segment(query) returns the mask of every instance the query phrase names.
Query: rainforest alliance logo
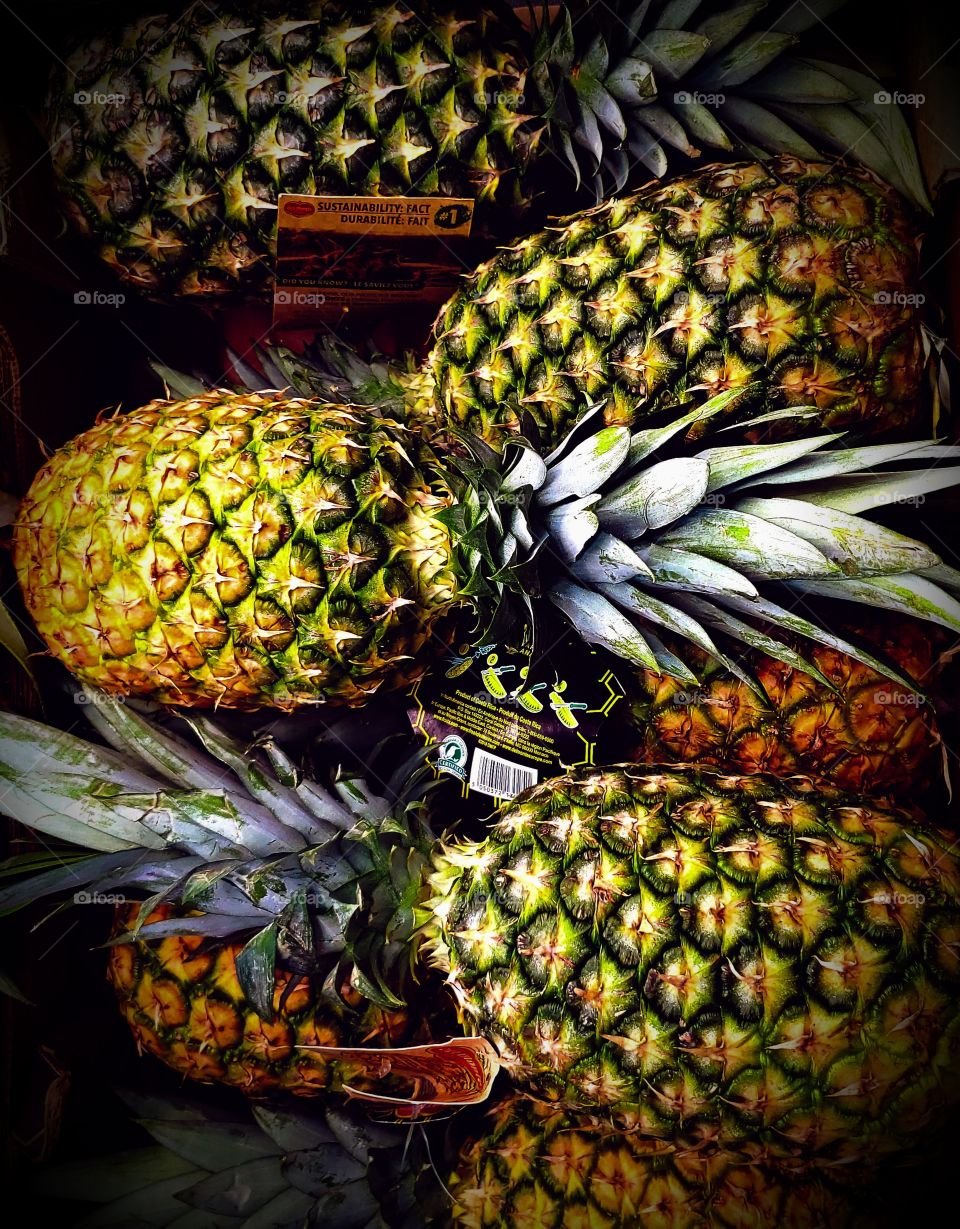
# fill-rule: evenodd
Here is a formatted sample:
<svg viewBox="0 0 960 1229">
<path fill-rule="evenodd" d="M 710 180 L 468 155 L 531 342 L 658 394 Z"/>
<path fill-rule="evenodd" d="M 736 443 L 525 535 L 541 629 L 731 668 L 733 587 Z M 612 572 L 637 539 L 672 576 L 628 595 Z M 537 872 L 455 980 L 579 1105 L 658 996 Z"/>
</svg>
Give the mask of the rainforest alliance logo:
<svg viewBox="0 0 960 1229">
<path fill-rule="evenodd" d="M 462 781 L 466 781 L 466 767 L 468 759 L 468 749 L 464 740 L 457 735 L 452 734 L 447 736 L 441 745 L 437 766 L 438 772 L 445 772 L 455 776 Z"/>
</svg>

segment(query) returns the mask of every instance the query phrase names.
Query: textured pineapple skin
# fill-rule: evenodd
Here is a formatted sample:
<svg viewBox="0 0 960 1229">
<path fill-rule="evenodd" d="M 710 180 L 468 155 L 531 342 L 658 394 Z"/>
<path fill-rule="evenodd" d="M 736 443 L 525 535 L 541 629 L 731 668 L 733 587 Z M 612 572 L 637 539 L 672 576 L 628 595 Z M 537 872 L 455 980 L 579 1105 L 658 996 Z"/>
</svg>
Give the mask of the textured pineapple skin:
<svg viewBox="0 0 960 1229">
<path fill-rule="evenodd" d="M 21 507 L 14 535 L 15 562 L 28 609 L 51 651 L 84 682 L 114 693 L 146 695 L 177 705 L 288 708 L 320 701 L 361 704 L 381 685 L 403 686 L 417 671 L 414 659 L 439 632 L 437 622 L 458 596 L 449 532 L 435 519 L 450 499 L 416 467 L 417 439 L 402 427 L 368 414 L 274 394 L 232 394 L 219 390 L 184 402 L 154 402 L 138 411 L 103 420 L 59 451 L 38 474 Z"/>
<path fill-rule="evenodd" d="M 766 706 L 738 679 L 699 649 L 672 640 L 670 646 L 701 680 L 695 685 L 643 670 L 633 675 L 629 709 L 637 738 L 630 757 L 640 763 L 691 763 L 737 773 L 809 774 L 842 789 L 874 796 L 913 798 L 930 783 L 940 763 L 941 749 L 934 709 L 919 693 L 935 690 L 939 671 L 937 648 L 928 629 L 901 619 L 855 629 L 858 641 L 879 649 L 895 666 L 918 683 L 916 693 L 875 673 L 871 668 L 835 650 L 806 641 L 796 647 L 833 683 L 834 692 L 806 673 L 755 651 L 747 664 L 769 698 Z"/>
<path fill-rule="evenodd" d="M 343 1074 L 327 1055 L 299 1047 L 359 1045 L 394 1046 L 417 1043 L 425 1023 L 408 1010 L 384 1011 L 357 998 L 351 1005 L 332 993 L 320 995 L 309 978 L 279 968 L 276 973 L 273 1020 L 262 1019 L 245 998 L 237 977 L 236 960 L 244 945 L 239 942 L 213 942 L 188 934 L 151 943 L 139 942 L 111 947 L 107 974 L 140 1052 L 151 1054 L 187 1078 L 204 1083 L 220 1083 L 236 1087 L 255 1099 L 281 1090 L 302 1096 L 319 1095 L 338 1086 Z M 130 904 L 117 907 L 113 937 L 127 933 L 138 917 L 140 905 Z M 167 905 L 150 912 L 145 922 L 161 922 L 175 915 Z"/>
<path fill-rule="evenodd" d="M 589 402 L 603 402 L 606 421 L 634 425 L 683 400 L 754 385 L 734 406 L 740 418 L 791 406 L 815 406 L 819 425 L 873 437 L 904 429 L 917 420 L 922 351 L 918 312 L 918 236 L 898 195 L 864 170 L 781 157 L 766 167 L 756 164 L 712 165 L 573 216 L 498 253 L 441 309 L 429 362 L 443 414 L 497 446 L 530 415 L 547 447 L 553 447 Z M 792 419 L 779 429 L 810 428 L 810 420 Z"/>
<path fill-rule="evenodd" d="M 570 1108 L 628 1120 L 645 1134 L 686 1141 L 707 1137 L 726 1145 L 749 1137 L 779 1154 L 847 1161 L 873 1159 L 905 1146 L 960 1094 L 960 861 L 954 836 L 886 807 L 805 779 L 722 775 L 689 768 L 623 767 L 585 770 L 537 785 L 497 812 L 488 839 L 479 845 L 451 844 L 438 856 L 431 901 L 437 932 L 431 957 L 445 971 L 467 1026 L 491 1039 L 513 1079 L 534 1094 Z"/>
<path fill-rule="evenodd" d="M 464 1145 L 449 1185 L 454 1200 L 451 1223 L 459 1229 L 635 1229 L 730 1229 L 731 1225 L 766 1229 L 832 1229 L 873 1223 L 857 1213 L 853 1200 L 824 1175 L 776 1162 L 755 1145 L 732 1151 L 701 1143 L 696 1146 L 667 1146 L 628 1129 L 615 1129 L 601 1119 L 573 1115 L 544 1103 L 513 1096 L 494 1108 L 484 1131 L 478 1128 L 475 1137 Z"/>
<path fill-rule="evenodd" d="M 74 225 L 97 240 L 101 256 L 124 281 L 153 296 L 266 295 L 273 277 L 278 198 L 281 193 L 468 196 L 481 201 L 480 227 L 528 205 L 527 171 L 541 130 L 534 82 L 527 77 L 521 30 L 505 5 L 418 4 L 417 14 L 395 3 L 345 3 L 327 0 L 272 8 L 254 5 L 194 6 L 179 21 L 157 15 L 84 43 L 71 56 L 48 101 L 48 124 L 57 178 Z"/>
</svg>

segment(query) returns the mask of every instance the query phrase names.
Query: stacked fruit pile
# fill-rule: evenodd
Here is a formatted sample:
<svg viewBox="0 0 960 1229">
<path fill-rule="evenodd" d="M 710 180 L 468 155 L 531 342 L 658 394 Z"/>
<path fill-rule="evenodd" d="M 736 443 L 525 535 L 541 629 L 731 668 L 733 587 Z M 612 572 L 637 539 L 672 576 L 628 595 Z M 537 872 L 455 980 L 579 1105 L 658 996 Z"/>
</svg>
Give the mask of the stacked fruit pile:
<svg viewBox="0 0 960 1229">
<path fill-rule="evenodd" d="M 626 54 L 617 60 L 605 24 L 580 48 L 568 12 L 539 23 L 535 52 L 507 13 L 464 16 L 398 4 L 329 4 L 261 16 L 193 10 L 173 25 L 155 18 L 77 52 L 70 69 L 96 104 L 54 96 L 58 170 L 77 218 L 123 277 L 154 293 L 206 294 L 265 283 L 278 192 L 477 195 L 493 222 L 503 204 L 529 209 L 543 151 L 552 143 L 579 176 L 622 189 L 633 158 L 662 175 L 665 151 L 746 138 L 753 159 L 716 163 L 596 204 L 491 255 L 441 311 L 425 363 L 402 370 L 326 350 L 321 364 L 277 350 L 260 357 L 278 387 L 218 388 L 168 372 L 176 397 L 102 418 L 48 458 L 16 512 L 12 544 L 24 605 L 47 649 L 82 691 L 95 740 L 0 714 L 3 810 L 74 854 L 0 891 L 0 910 L 61 893 L 133 893 L 115 915 L 107 972 L 138 1047 L 194 1080 L 227 1084 L 255 1097 L 322 1097 L 322 1114 L 256 1107 L 256 1125 L 155 1103 L 147 1114 L 158 1142 L 114 1213 L 174 1224 L 187 1204 L 216 1224 L 533 1226 L 853 1225 L 876 1170 L 923 1148 L 960 1100 L 960 856 L 954 836 L 914 808 L 941 754 L 930 690 L 942 665 L 932 628 L 960 631 L 960 574 L 935 548 L 917 507 L 960 480 L 960 449 L 926 436 L 916 217 L 901 195 L 866 169 L 822 160 L 797 127 L 828 147 L 865 120 L 860 74 L 781 56 L 796 34 L 784 18 L 749 58 L 739 42 L 757 6 L 715 11 L 691 31 L 676 28 L 698 5 L 645 5 L 625 14 Z M 612 665 L 628 691 L 630 761 L 566 766 L 501 805 L 480 834 L 466 831 L 425 756 L 410 742 L 333 781 L 307 756 L 296 762 L 258 718 L 223 716 L 279 709 L 304 724 L 333 704 L 359 709 L 439 668 L 452 643 L 535 642 L 549 612 Z M 482 1102 L 508 1084 L 486 1125 L 466 1117 L 444 1198 L 420 1197 L 431 1157 L 395 1156 L 394 1137 L 342 1108 L 344 1093 L 397 1120 L 425 1120 Z M 866 142 L 887 179 L 916 197 L 913 163 Z M 742 91 L 711 106 L 695 101 L 712 84 Z"/>
</svg>

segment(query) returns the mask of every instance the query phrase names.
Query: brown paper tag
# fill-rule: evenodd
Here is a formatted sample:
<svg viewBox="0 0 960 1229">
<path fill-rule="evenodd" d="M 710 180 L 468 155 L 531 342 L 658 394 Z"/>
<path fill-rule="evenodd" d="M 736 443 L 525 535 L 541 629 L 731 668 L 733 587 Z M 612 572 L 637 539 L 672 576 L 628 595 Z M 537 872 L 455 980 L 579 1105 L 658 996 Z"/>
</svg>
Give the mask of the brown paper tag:
<svg viewBox="0 0 960 1229">
<path fill-rule="evenodd" d="M 467 198 L 327 196 L 284 194 L 280 197 L 273 324 L 288 327 L 335 321 L 346 311 L 377 311 L 407 303 L 440 305 L 453 293 L 459 276 L 470 266 L 464 249 L 471 232 L 475 203 Z"/>
</svg>

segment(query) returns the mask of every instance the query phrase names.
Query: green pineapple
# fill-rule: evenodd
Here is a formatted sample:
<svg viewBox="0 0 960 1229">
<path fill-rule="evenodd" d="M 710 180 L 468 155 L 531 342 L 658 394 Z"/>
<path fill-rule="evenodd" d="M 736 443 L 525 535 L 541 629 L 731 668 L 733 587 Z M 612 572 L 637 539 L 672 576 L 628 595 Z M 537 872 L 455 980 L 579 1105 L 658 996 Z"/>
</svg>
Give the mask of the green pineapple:
<svg viewBox="0 0 960 1229">
<path fill-rule="evenodd" d="M 954 484 L 957 470 L 935 465 L 958 450 L 924 441 L 862 449 L 832 449 L 834 434 L 756 446 L 675 442 L 686 429 L 703 430 L 737 397 L 728 391 L 661 427 L 638 431 L 586 421 L 546 462 L 523 442 L 500 458 L 478 441 L 455 453 L 434 453 L 410 428 L 368 412 L 285 395 L 228 393 L 220 390 L 102 420 L 50 458 L 21 504 L 14 532 L 14 558 L 28 610 L 52 653 L 85 683 L 119 694 L 145 695 L 180 706 L 293 707 L 322 701 L 361 704 L 380 688 L 402 686 L 428 665 L 430 643 L 441 652 L 453 612 L 537 625 L 537 602 L 549 599 L 584 637 L 638 666 L 690 682 L 697 678 L 660 640 L 665 629 L 697 644 L 762 696 L 761 688 L 711 638 L 715 630 L 828 681 L 781 633 L 801 634 L 850 654 L 913 691 L 909 678 L 783 605 L 799 592 L 888 607 L 960 630 L 957 574 L 921 543 L 878 526 L 856 514 Z"/>
<path fill-rule="evenodd" d="M 909 135 L 895 107 L 873 106 L 877 83 L 862 74 L 786 55 L 813 18 L 788 7 L 773 21 L 754 6 L 594 4 L 587 15 L 563 6 L 552 23 L 541 16 L 525 31 L 507 5 L 463 3 L 318 0 L 314 3 L 194 6 L 178 19 L 154 15 L 88 40 L 67 57 L 49 98 L 48 130 L 57 174 L 74 223 L 97 242 L 101 255 L 126 282 L 152 295 L 263 295 L 272 279 L 278 197 L 282 192 L 470 196 L 479 201 L 481 227 L 511 234 L 549 173 L 569 171 L 568 197 L 584 180 L 598 196 L 624 187 L 633 162 L 662 177 L 674 156 L 734 148 L 730 133 L 749 149 L 811 157 L 824 148 L 855 154 L 900 189 L 925 205 L 926 198 Z"/>
<path fill-rule="evenodd" d="M 239 855 L 224 844 L 227 803 L 203 790 L 164 782 L 202 779 L 196 758 L 124 706 L 101 698 L 97 722 L 127 754 L 119 758 L 25 719 L 7 718 L 0 756 L 9 812 L 48 834 L 112 850 L 3 890 L 0 907 L 88 884 L 103 892 L 141 890 L 150 898 L 129 934 L 114 936 L 114 945 L 158 943 L 151 976 L 172 990 L 183 977 L 179 966 L 164 970 L 173 936 L 207 935 L 221 944 L 247 940 L 233 964 L 252 1017 L 266 1034 L 285 1020 L 274 999 L 278 971 L 310 969 L 314 986 L 324 985 L 347 954 L 352 985 L 371 1002 L 395 1008 L 415 957 L 429 998 L 437 974 L 457 1005 L 465 1031 L 487 1039 L 486 1061 L 544 1100 L 683 1145 L 759 1146 L 767 1155 L 799 1163 L 874 1163 L 917 1142 L 960 1096 L 960 862 L 954 837 L 908 814 L 803 778 L 740 777 L 688 768 L 629 766 L 586 769 L 539 784 L 496 812 L 485 840 L 434 839 L 421 811 L 392 815 L 359 793 L 357 827 L 315 788 L 298 796 L 275 787 L 205 719 L 192 719 L 205 742 L 289 822 L 282 829 L 232 809 Z M 354 1079 L 357 1051 L 287 1049 L 285 1087 L 306 1096 Z M 200 1046 L 210 1073 L 235 1053 L 236 1038 L 213 1029 Z M 297 829 L 307 799 L 333 834 L 319 844 Z M 195 984 L 193 1008 L 223 999 L 208 976 Z M 384 1065 L 381 1050 L 372 1051 L 365 1074 L 402 1069 L 401 1052 Z M 471 1098 L 460 1087 L 457 1101 L 483 1096 L 484 1079 L 476 1077 Z M 159 904 L 182 915 L 146 921 Z M 135 765 L 142 763 L 164 766 L 164 781 Z M 216 847 L 212 866 L 192 853 Z M 249 854 L 266 839 L 271 853 Z"/>
</svg>

